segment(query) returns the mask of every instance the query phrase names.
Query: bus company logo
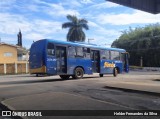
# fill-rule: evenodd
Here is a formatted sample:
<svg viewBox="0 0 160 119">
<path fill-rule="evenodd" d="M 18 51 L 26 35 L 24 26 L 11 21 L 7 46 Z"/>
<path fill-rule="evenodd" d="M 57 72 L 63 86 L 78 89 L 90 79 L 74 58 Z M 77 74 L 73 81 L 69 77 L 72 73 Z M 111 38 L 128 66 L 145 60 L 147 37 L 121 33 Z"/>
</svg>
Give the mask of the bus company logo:
<svg viewBox="0 0 160 119">
<path fill-rule="evenodd" d="M 6 116 L 4 117 L 9 116 L 42 116 L 42 112 L 27 112 L 21 111 L 23 112 L 15 111 L 2 111 L 1 116 Z"/>
<path fill-rule="evenodd" d="M 11 116 L 11 111 L 2 111 L 2 116 Z"/>
<path fill-rule="evenodd" d="M 105 62 L 104 65 L 104 67 L 115 67 L 115 64 L 113 63 Z"/>
</svg>

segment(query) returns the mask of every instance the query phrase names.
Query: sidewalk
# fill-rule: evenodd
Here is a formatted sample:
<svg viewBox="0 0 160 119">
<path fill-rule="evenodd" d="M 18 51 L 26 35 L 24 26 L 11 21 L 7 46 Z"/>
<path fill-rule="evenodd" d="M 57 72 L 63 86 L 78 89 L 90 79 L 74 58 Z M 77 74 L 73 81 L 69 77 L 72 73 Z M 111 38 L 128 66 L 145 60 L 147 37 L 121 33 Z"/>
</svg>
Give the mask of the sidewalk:
<svg viewBox="0 0 160 119">
<path fill-rule="evenodd" d="M 110 82 L 104 87 L 110 89 L 120 90 L 128 92 L 140 93 L 152 95 L 160 96 L 160 81 L 156 84 L 149 83 L 151 84 L 149 84 L 145 82 L 117 82 L 119 83 L 114 82 Z"/>
<path fill-rule="evenodd" d="M 159 71 L 160 73 L 160 67 L 146 67 L 134 66 L 130 66 L 130 70 L 137 71 L 137 70 L 146 71 Z"/>
</svg>

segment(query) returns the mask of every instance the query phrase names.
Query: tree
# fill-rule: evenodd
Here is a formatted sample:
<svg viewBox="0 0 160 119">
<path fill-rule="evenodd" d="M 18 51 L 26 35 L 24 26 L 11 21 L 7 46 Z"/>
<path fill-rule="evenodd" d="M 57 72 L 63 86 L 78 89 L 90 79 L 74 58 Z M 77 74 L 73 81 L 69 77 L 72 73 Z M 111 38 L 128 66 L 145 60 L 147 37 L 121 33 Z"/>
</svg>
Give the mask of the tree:
<svg viewBox="0 0 160 119">
<path fill-rule="evenodd" d="M 112 43 L 112 47 L 116 47 L 126 49 L 130 54 L 130 60 L 129 58 L 130 65 L 139 65 L 140 63 L 140 58 L 143 57 L 143 66 L 156 67 L 160 67 L 160 31 L 160 24 L 156 23 L 158 24 L 153 24 L 145 26 L 146 27 L 132 29 L 131 26 L 126 32 L 126 30 L 122 32 L 122 35 Z"/>
<path fill-rule="evenodd" d="M 67 19 L 70 21 L 62 24 L 62 28 L 69 28 L 69 30 L 67 36 L 67 41 L 77 41 L 84 42 L 86 37 L 84 31 L 83 33 L 83 29 L 87 30 L 89 29 L 88 24 L 87 26 L 88 21 L 84 19 L 78 19 L 76 16 L 72 15 L 74 16 L 70 15 L 67 15 Z"/>
</svg>

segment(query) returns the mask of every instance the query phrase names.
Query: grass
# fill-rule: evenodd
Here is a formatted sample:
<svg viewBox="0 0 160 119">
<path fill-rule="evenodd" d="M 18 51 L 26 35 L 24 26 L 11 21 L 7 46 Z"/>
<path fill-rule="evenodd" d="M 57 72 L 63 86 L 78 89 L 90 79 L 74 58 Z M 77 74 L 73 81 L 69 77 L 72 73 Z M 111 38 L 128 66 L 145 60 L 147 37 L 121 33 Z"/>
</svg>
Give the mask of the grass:
<svg viewBox="0 0 160 119">
<path fill-rule="evenodd" d="M 143 67 L 139 66 L 129 66 L 130 69 L 141 69 L 142 71 Z"/>
</svg>

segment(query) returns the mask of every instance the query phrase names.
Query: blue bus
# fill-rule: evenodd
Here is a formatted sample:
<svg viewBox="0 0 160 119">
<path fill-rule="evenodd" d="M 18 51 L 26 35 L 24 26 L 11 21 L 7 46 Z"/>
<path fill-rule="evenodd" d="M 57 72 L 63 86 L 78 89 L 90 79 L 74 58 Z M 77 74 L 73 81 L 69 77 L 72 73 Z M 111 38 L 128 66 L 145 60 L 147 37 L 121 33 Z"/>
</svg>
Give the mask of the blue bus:
<svg viewBox="0 0 160 119">
<path fill-rule="evenodd" d="M 33 43 L 30 49 L 29 65 L 31 74 L 36 74 L 37 77 L 40 74 L 54 75 L 58 75 L 63 79 L 69 79 L 70 75 L 72 78 L 77 79 L 83 78 L 83 74 L 88 74 L 99 73 L 100 78 L 101 76 L 102 78 L 104 74 L 112 74 L 116 77 L 118 73 L 127 72 L 129 72 L 128 53 L 123 49 L 113 48 L 109 48 L 90 44 L 75 42 L 70 42 L 62 41 L 47 39 L 43 39 Z"/>
</svg>

